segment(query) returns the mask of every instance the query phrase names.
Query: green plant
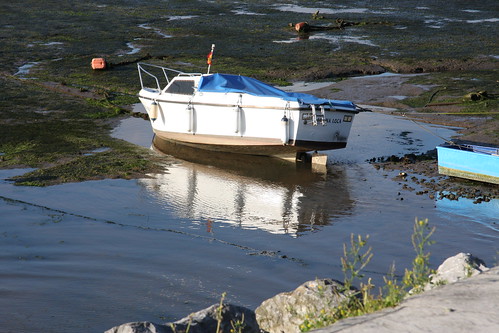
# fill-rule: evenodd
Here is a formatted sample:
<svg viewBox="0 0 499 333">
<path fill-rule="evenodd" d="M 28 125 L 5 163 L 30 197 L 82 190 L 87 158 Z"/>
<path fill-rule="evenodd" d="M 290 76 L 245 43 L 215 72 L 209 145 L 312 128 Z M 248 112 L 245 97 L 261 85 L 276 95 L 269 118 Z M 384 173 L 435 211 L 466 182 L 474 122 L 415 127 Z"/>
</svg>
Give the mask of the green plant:
<svg viewBox="0 0 499 333">
<path fill-rule="evenodd" d="M 426 252 L 425 247 L 432 244 L 435 242 L 430 240 L 431 235 L 435 232 L 435 227 L 430 228 L 429 226 L 428 219 L 423 220 L 419 220 L 416 218 L 411 238 L 414 249 L 416 253 L 416 256 L 413 260 L 412 270 L 405 270 L 403 281 L 404 287 L 409 288 L 414 293 L 419 293 L 423 291 L 425 287 L 431 280 L 430 275 L 434 273 L 434 270 L 430 268 L 429 263 L 430 252 Z"/>
<path fill-rule="evenodd" d="M 382 289 L 380 293 L 383 297 L 384 305 L 386 307 L 393 307 L 397 305 L 403 299 L 406 294 L 406 292 L 402 285 L 398 282 L 395 276 L 395 264 L 393 263 L 389 270 L 388 275 L 383 278 L 385 284 Z"/>
<path fill-rule="evenodd" d="M 244 322 L 244 315 L 243 313 L 241 320 L 233 321 L 231 321 L 231 325 L 232 327 L 230 331 L 232 333 L 242 333 L 246 326 Z"/>
<path fill-rule="evenodd" d="M 346 290 L 349 290 L 353 285 L 354 280 L 362 278 L 364 276 L 361 272 L 370 261 L 373 255 L 371 252 L 372 248 L 370 247 L 362 254 L 362 250 L 366 245 L 369 238 L 369 234 L 364 238 L 358 234 L 356 240 L 353 234 L 351 234 L 350 241 L 350 248 L 347 248 L 346 244 L 343 245 L 343 251 L 344 255 L 341 259 L 342 270 L 344 274 L 344 285 Z"/>
<path fill-rule="evenodd" d="M 426 251 L 426 247 L 434 243 L 430 238 L 435 231 L 435 227 L 430 228 L 427 220 L 420 220 L 416 218 L 411 239 L 416 255 L 413 261 L 411 270 L 406 269 L 402 281 L 398 281 L 395 276 L 395 264 L 391 266 L 388 275 L 384 279 L 384 284 L 377 296 L 372 293 L 374 286 L 369 278 L 367 283 L 360 283 L 360 290 L 352 291 L 354 279 L 360 279 L 364 276 L 361 272 L 370 261 L 373 255 L 370 247 L 364 250 L 369 236 L 364 237 L 351 235 L 349 247 L 344 243 L 343 249 L 344 255 L 341 259 L 342 269 L 344 276 L 344 286 L 345 298 L 338 306 L 320 310 L 316 313 L 310 313 L 305 316 L 303 323 L 299 327 L 301 331 L 305 332 L 330 325 L 343 318 L 352 317 L 374 312 L 387 307 L 393 307 L 399 304 L 409 292 L 414 293 L 421 292 L 430 281 L 430 275 L 434 273 L 429 264 L 430 253 Z M 318 295 L 322 295 L 320 289 Z"/>
<path fill-rule="evenodd" d="M 472 265 L 468 263 L 467 263 L 465 267 L 466 275 L 466 277 L 471 277 L 473 274 L 474 269 Z"/>
<path fill-rule="evenodd" d="M 311 313 L 305 316 L 303 323 L 300 326 L 300 331 L 305 332 L 329 325 L 343 318 L 355 316 L 372 311 L 379 308 L 374 296 L 370 292 L 373 286 L 370 278 L 366 284 L 361 283 L 361 288 L 359 291 L 353 290 L 353 283 L 356 279 L 360 279 L 364 276 L 361 272 L 372 258 L 371 247 L 364 249 L 370 236 L 363 237 L 359 235 L 356 237 L 351 233 L 349 246 L 343 244 L 343 256 L 341 259 L 342 269 L 344 276 L 344 281 L 342 291 L 346 297 L 339 305 L 320 310 L 319 313 Z M 318 289 L 319 297 L 326 297 L 319 285 Z"/>
<path fill-rule="evenodd" d="M 220 331 L 221 324 L 223 317 L 222 318 L 223 302 L 225 298 L 226 294 L 227 293 L 223 292 L 221 297 L 219 306 L 217 310 L 216 316 L 217 322 L 217 326 L 216 333 L 219 333 Z"/>
</svg>

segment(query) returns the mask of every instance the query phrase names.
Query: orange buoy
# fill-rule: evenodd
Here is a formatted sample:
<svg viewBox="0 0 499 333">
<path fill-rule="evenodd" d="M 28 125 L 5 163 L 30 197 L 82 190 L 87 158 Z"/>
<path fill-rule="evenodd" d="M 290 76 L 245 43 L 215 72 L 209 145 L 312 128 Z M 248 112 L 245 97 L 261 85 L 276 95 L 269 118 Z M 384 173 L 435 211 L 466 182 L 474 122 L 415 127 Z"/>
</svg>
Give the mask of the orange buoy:
<svg viewBox="0 0 499 333">
<path fill-rule="evenodd" d="M 309 24 L 306 22 L 300 22 L 295 24 L 295 30 L 298 32 L 305 32 L 309 31 Z"/>
<path fill-rule="evenodd" d="M 93 58 L 91 63 L 92 69 L 96 70 L 97 69 L 105 69 L 106 67 L 106 62 L 104 58 Z"/>
</svg>

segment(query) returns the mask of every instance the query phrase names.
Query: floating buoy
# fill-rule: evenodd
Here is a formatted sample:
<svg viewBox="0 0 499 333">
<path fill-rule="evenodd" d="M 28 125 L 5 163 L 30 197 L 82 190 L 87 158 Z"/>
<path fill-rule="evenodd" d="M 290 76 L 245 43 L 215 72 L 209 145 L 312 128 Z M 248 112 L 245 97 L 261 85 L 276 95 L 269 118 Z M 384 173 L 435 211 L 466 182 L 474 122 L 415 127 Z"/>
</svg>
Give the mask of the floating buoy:
<svg viewBox="0 0 499 333">
<path fill-rule="evenodd" d="M 150 104 L 148 112 L 149 114 L 149 118 L 153 121 L 157 120 L 158 108 L 159 107 L 158 104 L 154 101 Z"/>
<path fill-rule="evenodd" d="M 281 140 L 283 144 L 283 145 L 287 145 L 289 140 L 289 121 L 285 114 L 281 120 L 282 131 L 281 136 Z"/>
<path fill-rule="evenodd" d="M 106 62 L 104 58 L 93 58 L 91 63 L 92 69 L 96 70 L 97 69 L 105 69 L 106 67 Z"/>
<path fill-rule="evenodd" d="M 310 29 L 310 27 L 308 23 L 306 22 L 300 22 L 295 24 L 295 30 L 298 32 L 308 32 Z"/>
</svg>

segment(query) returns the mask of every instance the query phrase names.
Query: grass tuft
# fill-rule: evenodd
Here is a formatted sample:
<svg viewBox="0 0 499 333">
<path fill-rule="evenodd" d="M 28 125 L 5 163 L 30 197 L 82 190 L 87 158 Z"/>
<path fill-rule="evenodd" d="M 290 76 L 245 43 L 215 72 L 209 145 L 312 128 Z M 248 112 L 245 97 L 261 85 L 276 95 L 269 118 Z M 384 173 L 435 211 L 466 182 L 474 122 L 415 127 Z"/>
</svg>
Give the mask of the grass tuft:
<svg viewBox="0 0 499 333">
<path fill-rule="evenodd" d="M 395 276 L 395 265 L 391 266 L 388 275 L 384 279 L 385 284 L 380 290 L 379 294 L 372 293 L 375 287 L 370 278 L 364 283 L 360 283 L 360 289 L 354 292 L 345 293 L 346 298 L 339 306 L 323 309 L 317 313 L 309 313 L 300 326 L 301 333 L 331 325 L 337 321 L 345 318 L 358 316 L 374 312 L 389 307 L 397 306 L 407 295 L 421 293 L 430 281 L 430 274 L 434 273 L 429 264 L 430 253 L 426 251 L 426 247 L 434 243 L 430 239 L 436 228 L 430 227 L 427 219 L 419 221 L 416 217 L 411 238 L 414 249 L 416 253 L 411 270 L 406 269 L 402 280 L 398 281 Z M 366 248 L 369 236 L 364 237 L 360 236 L 355 237 L 352 233 L 349 246 L 344 245 L 344 255 L 341 259 L 342 268 L 344 275 L 344 291 L 351 291 L 354 281 L 363 277 L 362 271 L 372 258 L 371 247 Z"/>
</svg>

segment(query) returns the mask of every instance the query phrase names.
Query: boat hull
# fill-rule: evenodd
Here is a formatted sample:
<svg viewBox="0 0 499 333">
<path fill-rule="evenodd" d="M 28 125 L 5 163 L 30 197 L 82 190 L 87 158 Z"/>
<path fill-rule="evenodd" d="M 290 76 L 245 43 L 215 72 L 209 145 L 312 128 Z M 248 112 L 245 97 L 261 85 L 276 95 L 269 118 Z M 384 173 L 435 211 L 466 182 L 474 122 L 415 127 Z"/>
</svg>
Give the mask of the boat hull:
<svg viewBox="0 0 499 333">
<path fill-rule="evenodd" d="M 160 150 L 164 142 L 181 144 L 187 146 L 210 151 L 254 155 L 286 157 L 295 157 L 297 153 L 300 153 L 317 150 L 329 150 L 345 148 L 347 142 L 297 142 L 293 145 L 283 145 L 281 141 L 277 139 L 247 138 L 248 137 L 229 137 L 206 135 L 191 135 L 179 133 L 166 132 L 155 130 L 155 136 L 152 143 Z"/>
<path fill-rule="evenodd" d="M 499 184 L 499 155 L 487 154 L 474 151 L 471 149 L 460 149 L 459 146 L 445 145 L 437 146 L 438 160 L 438 169 L 440 174 L 480 181 L 490 183 Z"/>
<path fill-rule="evenodd" d="M 153 120 L 150 114 L 152 128 L 158 140 L 180 143 L 190 146 L 207 150 L 255 155 L 278 156 L 284 155 L 289 156 L 308 151 L 340 149 L 346 147 L 348 137 L 356 111 L 327 109 L 321 112 L 299 107 L 286 109 L 285 103 L 278 107 L 247 105 L 239 105 L 224 93 L 222 97 L 228 101 L 222 102 L 214 95 L 209 103 L 203 103 L 194 99 L 185 102 L 143 97 L 147 94 L 142 94 L 141 101 L 148 112 L 153 101 L 157 102 L 158 110 Z"/>
</svg>

